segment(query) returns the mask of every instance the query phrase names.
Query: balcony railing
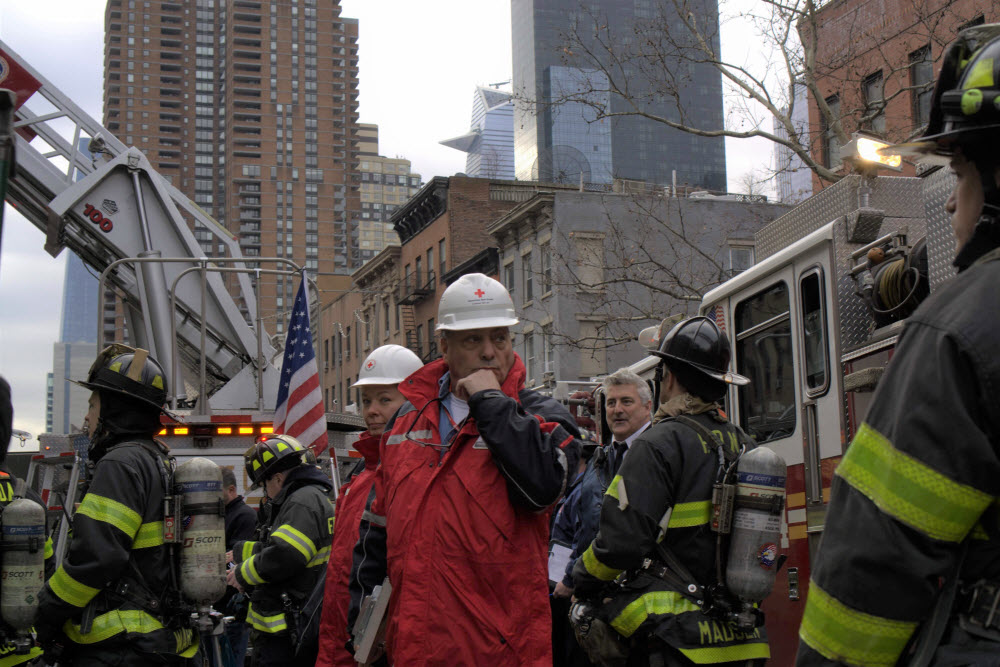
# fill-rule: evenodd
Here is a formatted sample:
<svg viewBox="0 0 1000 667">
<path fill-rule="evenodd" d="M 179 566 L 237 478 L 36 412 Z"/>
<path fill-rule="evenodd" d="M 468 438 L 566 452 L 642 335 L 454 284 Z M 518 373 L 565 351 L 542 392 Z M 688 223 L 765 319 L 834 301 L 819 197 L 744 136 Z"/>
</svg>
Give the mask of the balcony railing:
<svg viewBox="0 0 1000 667">
<path fill-rule="evenodd" d="M 401 305 L 413 305 L 421 301 L 428 296 L 434 293 L 436 285 L 436 278 L 434 270 L 425 272 L 411 273 L 406 275 L 399 285 L 397 302 Z"/>
<path fill-rule="evenodd" d="M 434 337 L 429 340 L 417 336 L 416 332 L 410 331 L 406 331 L 406 347 L 418 355 L 425 364 L 436 359 L 441 356 L 438 347 L 437 341 Z"/>
</svg>

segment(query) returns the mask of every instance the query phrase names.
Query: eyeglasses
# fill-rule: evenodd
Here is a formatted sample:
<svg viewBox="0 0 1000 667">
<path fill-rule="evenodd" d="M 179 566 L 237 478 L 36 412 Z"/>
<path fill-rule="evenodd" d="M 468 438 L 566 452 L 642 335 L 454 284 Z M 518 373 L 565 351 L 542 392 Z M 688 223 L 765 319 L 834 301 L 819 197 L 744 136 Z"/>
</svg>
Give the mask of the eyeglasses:
<svg viewBox="0 0 1000 667">
<path fill-rule="evenodd" d="M 429 447 L 443 451 L 450 449 L 453 440 L 469 417 L 464 418 L 459 424 L 455 424 L 448 413 L 447 408 L 444 409 L 453 428 L 449 443 L 434 443 L 424 441 L 415 437 L 412 432 L 412 426 L 418 422 L 424 410 L 429 406 L 435 403 L 443 405 L 443 401 L 441 397 L 436 397 L 421 407 L 411 424 L 411 425 L 403 435 L 404 440 L 409 441 L 422 446 Z"/>
</svg>

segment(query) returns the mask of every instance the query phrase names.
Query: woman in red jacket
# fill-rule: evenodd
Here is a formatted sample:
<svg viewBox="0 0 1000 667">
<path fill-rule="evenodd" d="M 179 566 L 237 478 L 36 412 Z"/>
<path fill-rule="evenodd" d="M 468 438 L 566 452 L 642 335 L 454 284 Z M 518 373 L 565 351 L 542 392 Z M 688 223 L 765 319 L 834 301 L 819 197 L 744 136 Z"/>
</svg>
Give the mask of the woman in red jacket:
<svg viewBox="0 0 1000 667">
<path fill-rule="evenodd" d="M 356 663 L 352 655 L 345 647 L 348 639 L 347 626 L 347 613 L 349 602 L 348 580 L 352 564 L 352 552 L 358 537 L 359 525 L 373 481 L 375 469 L 378 463 L 379 442 L 385 426 L 405 400 L 396 386 L 423 364 L 412 351 L 397 345 L 387 345 L 374 350 L 366 359 L 359 374 L 359 379 L 352 387 L 361 387 L 361 403 L 367 430 L 353 446 L 364 458 L 364 469 L 341 487 L 336 503 L 334 531 L 326 578 L 320 630 L 320 642 L 316 667 L 355 667 Z"/>
</svg>

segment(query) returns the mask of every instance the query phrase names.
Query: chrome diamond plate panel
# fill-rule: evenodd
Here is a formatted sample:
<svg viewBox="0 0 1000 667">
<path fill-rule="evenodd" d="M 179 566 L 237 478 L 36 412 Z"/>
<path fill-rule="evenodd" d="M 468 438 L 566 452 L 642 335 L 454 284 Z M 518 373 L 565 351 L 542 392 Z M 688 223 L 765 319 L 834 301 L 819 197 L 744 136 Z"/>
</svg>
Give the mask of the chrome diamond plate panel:
<svg viewBox="0 0 1000 667">
<path fill-rule="evenodd" d="M 955 254 L 955 243 L 949 216 L 944 208 L 955 182 L 955 176 L 947 169 L 939 169 L 922 179 L 923 195 L 928 232 L 928 267 L 931 291 L 936 290 L 942 283 L 955 276 L 955 270 L 952 264 Z"/>
<path fill-rule="evenodd" d="M 826 224 L 859 208 L 858 194 L 862 181 L 861 175 L 852 174 L 822 191 L 763 228 L 755 236 L 755 259 L 759 262 Z M 908 218 L 924 218 L 925 212 L 921 200 L 921 179 L 909 177 L 887 177 L 881 176 L 868 181 L 869 193 L 868 208 L 881 209 L 887 217 Z"/>
</svg>

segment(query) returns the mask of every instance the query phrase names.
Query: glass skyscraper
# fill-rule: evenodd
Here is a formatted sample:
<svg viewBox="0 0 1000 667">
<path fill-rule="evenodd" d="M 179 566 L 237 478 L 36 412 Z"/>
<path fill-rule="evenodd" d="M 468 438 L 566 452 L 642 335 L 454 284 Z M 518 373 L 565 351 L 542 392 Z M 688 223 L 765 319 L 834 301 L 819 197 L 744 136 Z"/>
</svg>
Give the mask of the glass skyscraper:
<svg viewBox="0 0 1000 667">
<path fill-rule="evenodd" d="M 725 139 L 695 136 L 639 116 L 623 116 L 599 121 L 589 102 L 599 105 L 609 103 L 612 114 L 630 110 L 629 102 L 608 92 L 608 78 L 577 52 L 587 50 L 600 55 L 601 49 L 572 49 L 566 37 L 576 25 L 581 35 L 595 34 L 588 26 L 596 20 L 624 44 L 635 37 L 634 26 L 648 26 L 654 17 L 666 16 L 672 26 L 680 23 L 669 0 L 636 0 L 626 3 L 615 0 L 511 0 L 513 75 L 515 101 L 515 169 L 518 180 L 607 183 L 618 177 L 666 185 L 676 181 L 677 185 L 724 191 L 726 187 Z M 685 122 L 701 129 L 723 129 L 724 121 L 721 77 L 711 66 L 666 55 L 658 65 L 678 89 L 680 106 L 674 97 L 655 93 L 662 81 L 652 81 L 632 62 L 617 63 L 641 111 Z M 688 7 L 698 15 L 700 25 L 710 26 L 715 50 L 719 49 L 717 0 L 691 0 Z M 557 102 L 565 94 L 588 90 L 602 91 L 593 97 L 566 104 Z M 680 26 L 672 33 L 679 37 L 685 33 Z"/>
<path fill-rule="evenodd" d="M 511 93 L 494 88 L 480 86 L 475 89 L 470 130 L 464 134 L 438 143 L 468 153 L 465 174 L 471 177 L 514 180 L 513 105 Z"/>
</svg>

